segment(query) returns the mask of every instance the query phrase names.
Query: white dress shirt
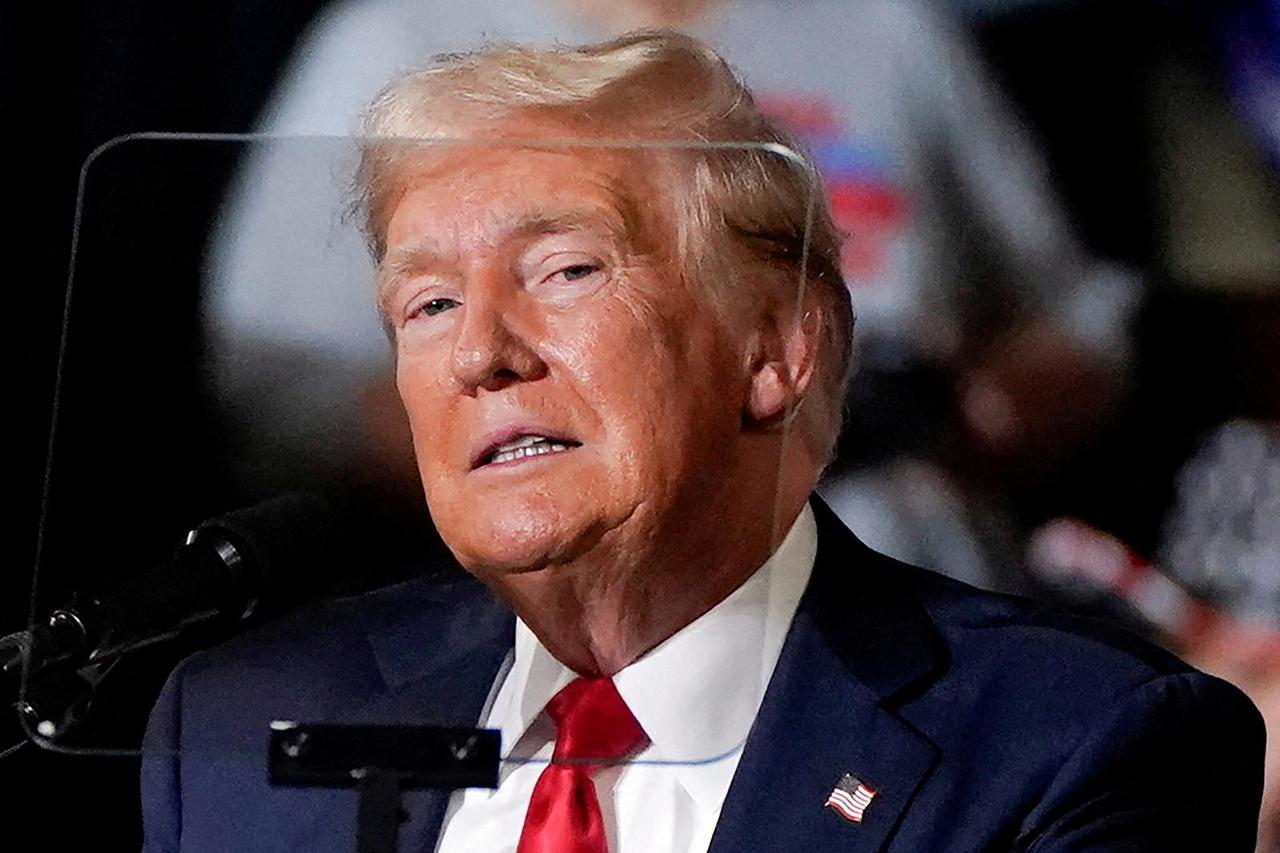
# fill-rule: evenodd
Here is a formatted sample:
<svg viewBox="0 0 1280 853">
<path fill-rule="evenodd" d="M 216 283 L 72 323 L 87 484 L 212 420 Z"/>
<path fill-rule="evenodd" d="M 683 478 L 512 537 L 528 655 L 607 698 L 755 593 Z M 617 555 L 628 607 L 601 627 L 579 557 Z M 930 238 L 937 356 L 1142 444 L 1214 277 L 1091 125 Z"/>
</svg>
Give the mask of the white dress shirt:
<svg viewBox="0 0 1280 853">
<path fill-rule="evenodd" d="M 707 850 L 743 747 L 780 654 L 783 642 L 813 567 L 817 545 L 816 522 L 807 504 L 772 557 L 727 598 L 614 676 L 617 689 L 648 736 L 651 743 L 627 764 L 603 769 L 593 776 L 611 853 L 670 853 Z M 496 679 L 490 703 L 481 716 L 481 725 L 501 730 L 504 757 L 497 790 L 471 789 L 452 795 L 437 849 L 440 853 L 515 851 L 533 788 L 553 750 L 556 730 L 544 711 L 545 704 L 577 674 L 554 658 L 521 620 L 517 621 L 514 652 Z"/>
</svg>

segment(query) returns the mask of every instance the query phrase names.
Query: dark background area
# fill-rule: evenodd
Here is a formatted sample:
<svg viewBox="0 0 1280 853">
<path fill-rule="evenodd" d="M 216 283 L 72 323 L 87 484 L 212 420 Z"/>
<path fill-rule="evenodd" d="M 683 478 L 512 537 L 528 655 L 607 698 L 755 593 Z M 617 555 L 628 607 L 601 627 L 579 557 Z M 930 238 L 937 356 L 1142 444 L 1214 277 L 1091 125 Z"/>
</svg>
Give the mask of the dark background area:
<svg viewBox="0 0 1280 853">
<path fill-rule="evenodd" d="M 8 319 L 14 342 L 8 410 L 17 426 L 9 475 L 11 555 L 0 578 L 0 634 L 19 629 L 28 620 L 79 169 L 91 151 L 114 136 L 152 130 L 231 132 L 248 130 L 294 40 L 320 5 L 316 0 L 215 0 L 186 4 L 120 1 L 75 3 L 41 11 L 9 3 L 0 14 L 0 77 L 8 227 L 6 292 L 18 300 Z M 1171 474 L 1205 427 L 1220 420 L 1239 400 L 1246 380 L 1239 377 L 1227 332 L 1230 307 L 1159 278 L 1149 127 L 1143 120 L 1144 80 L 1153 60 L 1172 51 L 1196 53 L 1194 3 L 1094 1 L 1048 4 L 1016 15 L 975 18 L 972 24 L 986 58 L 1042 144 L 1069 212 L 1092 251 L 1149 271 L 1152 297 L 1140 321 L 1139 350 L 1160 369 L 1140 376 L 1132 415 L 1082 464 L 1055 480 L 1026 487 L 1026 512 L 1073 512 L 1150 548 Z M 230 494 L 191 491 L 188 482 L 216 481 L 219 461 L 186 453 L 211 422 L 194 370 L 198 344 L 196 309 L 200 243 L 206 222 L 181 216 L 146 234 L 152 261 L 145 270 L 122 271 L 112 293 L 76 294 L 68 357 L 107 361 L 113 373 L 148 372 L 146 384 L 158 393 L 144 400 L 102 385 L 69 400 L 54 439 L 102 455 L 119 450 L 93 437 L 131 429 L 153 446 L 154 470 L 140 470 L 126 482 L 100 482 L 78 494 L 53 497 L 77 506 L 77 529 L 49 528 L 43 562 L 55 583 L 41 589 L 44 607 L 79 583 L 100 585 L 164 559 L 191 525 L 227 507 Z M 29 747 L 0 763 L 7 823 L 36 832 L 28 849 L 137 848 L 136 759 L 57 756 Z M 230 157 L 211 157 L 212 168 L 180 170 L 168 190 L 186 199 L 185 209 L 210 217 L 233 165 Z M 93 310 L 94 299 L 121 301 L 148 319 L 146 337 L 114 335 Z M 115 689 L 153 695 L 175 652 L 160 652 L 137 664 L 137 675 Z M 126 234 L 131 210 L 127 199 L 113 199 L 115 214 L 86 236 L 85 251 L 112 252 L 113 226 Z M 1190 334 L 1219 360 L 1192 355 L 1179 344 Z M 1127 459 L 1121 479 L 1100 487 L 1120 457 Z M 76 459 L 58 456 L 58 466 L 75 466 Z M 135 180 L 159 180 L 142 169 Z M 10 836 L 2 846 L 24 849 Z"/>
<path fill-rule="evenodd" d="M 35 557 L 80 164 L 97 146 L 121 134 L 155 130 L 232 132 L 248 130 L 294 40 L 319 5 L 315 0 L 278 0 L 269 4 L 222 0 L 184 4 L 115 0 L 45 6 L 4 4 L 0 26 L 8 218 L 8 292 L 18 296 L 11 318 L 15 347 L 9 410 L 18 427 L 8 485 L 14 522 L 7 538 L 15 546 L 0 579 L 0 632 L 26 625 Z M 97 483 L 91 493 L 73 498 L 102 505 L 98 530 L 50 530 L 45 540 L 54 544 L 45 564 L 64 586 L 90 579 L 97 585 L 157 562 L 172 552 L 184 531 L 208 514 L 227 509 L 224 495 L 192 494 L 182 486 L 189 467 L 208 463 L 183 453 L 188 434 L 206 422 L 193 376 L 199 251 L 191 251 L 206 223 L 175 220 L 152 239 L 154 266 L 117 283 L 120 294 L 148 312 L 154 334 L 146 340 L 122 339 L 95 325 L 92 313 L 75 311 L 73 347 L 83 342 L 85 358 L 109 357 L 116 371 L 150 371 L 149 383 L 164 394 L 154 401 L 118 399 L 108 387 L 60 419 L 60 430 L 88 431 L 133 420 L 142 431 L 161 405 L 174 429 L 154 435 L 165 471 L 138 471 L 136 481 Z M 8 849 L 137 849 L 140 843 L 137 798 L 137 759 L 55 755 L 29 747 L 3 761 L 3 813 L 7 826 L 0 845 Z M 199 197 L 186 208 L 212 214 L 229 171 L 188 175 L 185 191 Z M 155 693 L 154 675 L 171 662 L 163 653 L 138 663 L 136 684 L 127 678 L 118 689 Z M 51 603 L 60 590 L 47 589 Z M 136 727 L 137 717 L 119 722 Z"/>
</svg>

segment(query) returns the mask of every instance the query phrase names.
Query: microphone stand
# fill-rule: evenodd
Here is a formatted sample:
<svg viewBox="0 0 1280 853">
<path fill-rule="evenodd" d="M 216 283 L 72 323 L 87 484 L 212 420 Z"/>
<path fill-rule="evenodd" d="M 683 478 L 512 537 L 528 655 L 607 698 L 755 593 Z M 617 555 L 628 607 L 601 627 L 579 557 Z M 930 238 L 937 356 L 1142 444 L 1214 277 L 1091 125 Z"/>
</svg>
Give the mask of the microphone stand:
<svg viewBox="0 0 1280 853">
<path fill-rule="evenodd" d="M 2 668 L 12 692 L 6 689 L 5 712 L 14 714 L 4 726 L 6 745 L 0 745 L 0 758 L 9 755 L 34 735 L 49 741 L 59 740 L 81 726 L 88 717 L 96 689 L 113 664 L 107 661 L 82 666 L 73 670 L 54 670 L 38 673 L 24 672 L 22 667 L 29 651 L 28 631 L 0 638 L 0 656 L 13 666 Z"/>
</svg>

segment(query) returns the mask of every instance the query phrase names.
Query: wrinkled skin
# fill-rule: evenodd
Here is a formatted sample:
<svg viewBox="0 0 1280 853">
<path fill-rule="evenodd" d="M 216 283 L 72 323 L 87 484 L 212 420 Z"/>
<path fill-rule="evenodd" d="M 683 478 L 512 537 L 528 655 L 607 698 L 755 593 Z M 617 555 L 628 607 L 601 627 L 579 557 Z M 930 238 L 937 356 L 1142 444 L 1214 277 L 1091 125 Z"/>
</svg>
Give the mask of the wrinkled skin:
<svg viewBox="0 0 1280 853">
<path fill-rule="evenodd" d="M 398 388 L 410 420 L 418 464 L 433 519 L 458 560 L 507 599 L 552 652 L 579 671 L 614 672 L 726 596 L 769 555 L 779 497 L 788 524 L 801 507 L 816 474 L 808 464 L 778 495 L 780 455 L 788 445 L 772 424 L 796 389 L 780 387 L 773 355 L 790 351 L 764 334 L 725 323 L 680 271 L 662 174 L 649 156 L 601 149 L 520 149 L 503 145 L 431 153 L 411 175 L 387 222 L 387 252 L 380 270 L 380 301 L 396 339 Z M 521 435 L 544 435 L 567 450 L 509 461 L 492 461 L 494 449 Z M 758 319 L 760 329 L 776 328 L 774 320 Z"/>
</svg>

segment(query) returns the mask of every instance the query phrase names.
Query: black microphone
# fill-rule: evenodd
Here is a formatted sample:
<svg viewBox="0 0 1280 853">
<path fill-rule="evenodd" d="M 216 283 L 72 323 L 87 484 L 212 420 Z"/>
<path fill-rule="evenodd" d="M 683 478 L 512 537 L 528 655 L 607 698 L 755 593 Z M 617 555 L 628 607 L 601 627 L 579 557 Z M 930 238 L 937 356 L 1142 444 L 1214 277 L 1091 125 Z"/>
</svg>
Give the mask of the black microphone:
<svg viewBox="0 0 1280 853">
<path fill-rule="evenodd" d="M 312 494 L 293 493 L 211 519 L 193 529 L 171 559 L 159 567 L 133 579 L 106 596 L 84 596 L 52 613 L 47 623 L 0 639 L 0 672 L 16 680 L 25 660 L 28 677 L 45 672 L 72 670 L 109 661 L 125 653 L 175 636 L 183 629 L 216 619 L 245 621 L 260 609 L 297 602 L 332 585 L 339 567 L 337 531 L 341 528 L 325 502 Z"/>
</svg>

